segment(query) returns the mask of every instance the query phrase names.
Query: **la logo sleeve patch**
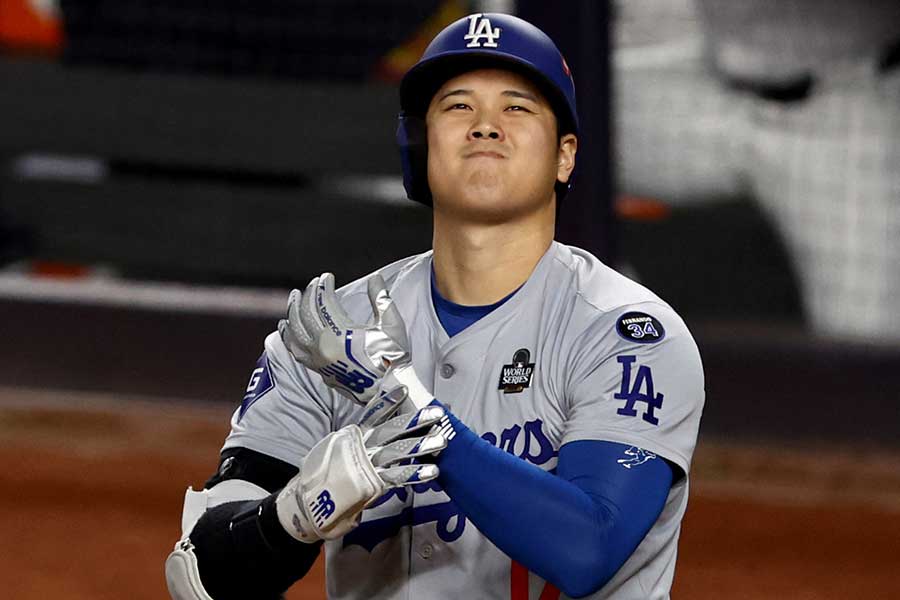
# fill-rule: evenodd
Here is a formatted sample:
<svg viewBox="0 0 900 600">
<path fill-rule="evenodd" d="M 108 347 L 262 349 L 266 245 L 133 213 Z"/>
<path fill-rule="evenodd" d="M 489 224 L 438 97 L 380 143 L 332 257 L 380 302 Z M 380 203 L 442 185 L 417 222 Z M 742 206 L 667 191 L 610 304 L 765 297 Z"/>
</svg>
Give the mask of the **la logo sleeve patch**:
<svg viewBox="0 0 900 600">
<path fill-rule="evenodd" d="M 619 316 L 616 323 L 616 330 L 621 337 L 629 341 L 646 344 L 658 342 L 664 338 L 665 334 L 665 329 L 658 319 L 646 313 L 635 311 L 631 311 Z"/>
<path fill-rule="evenodd" d="M 664 397 L 663 393 L 657 393 L 654 389 L 653 374 L 650 366 L 637 364 L 637 357 L 633 355 L 623 355 L 617 357 L 617 361 L 623 366 L 622 378 L 620 391 L 614 394 L 614 400 L 624 400 L 625 404 L 616 411 L 620 416 L 635 417 L 639 414 L 636 405 L 641 402 L 646 408 L 641 414 L 641 418 L 648 423 L 655 426 L 659 426 L 659 419 L 655 411 L 662 408 Z"/>
</svg>

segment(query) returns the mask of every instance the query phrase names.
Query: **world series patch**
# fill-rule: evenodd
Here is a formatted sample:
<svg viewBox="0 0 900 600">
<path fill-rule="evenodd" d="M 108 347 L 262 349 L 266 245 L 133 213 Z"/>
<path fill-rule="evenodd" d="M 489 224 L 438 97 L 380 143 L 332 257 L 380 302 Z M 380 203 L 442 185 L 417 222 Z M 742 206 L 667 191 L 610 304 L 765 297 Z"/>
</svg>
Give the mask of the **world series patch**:
<svg viewBox="0 0 900 600">
<path fill-rule="evenodd" d="M 519 393 L 524 389 L 530 387 L 535 368 L 535 364 L 530 362 L 530 351 L 524 348 L 517 350 L 514 354 L 512 364 L 503 365 L 499 380 L 498 388 L 507 394 L 512 393 Z"/>
<path fill-rule="evenodd" d="M 639 343 L 653 343 L 662 340 L 665 335 L 665 330 L 660 322 L 654 317 L 648 314 L 641 312 L 634 311 L 625 313 L 617 319 L 616 328 L 619 335 L 627 340 Z"/>
</svg>

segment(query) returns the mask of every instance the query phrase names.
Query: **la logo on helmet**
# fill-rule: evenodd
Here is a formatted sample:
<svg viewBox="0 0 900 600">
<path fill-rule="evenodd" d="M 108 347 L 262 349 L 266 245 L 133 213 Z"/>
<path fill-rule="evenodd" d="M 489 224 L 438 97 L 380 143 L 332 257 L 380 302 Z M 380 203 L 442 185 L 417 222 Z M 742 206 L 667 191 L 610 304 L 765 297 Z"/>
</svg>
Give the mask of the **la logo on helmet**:
<svg viewBox="0 0 900 600">
<path fill-rule="evenodd" d="M 498 27 L 492 28 L 490 20 L 481 13 L 477 13 L 469 16 L 469 28 L 468 32 L 463 38 L 470 41 L 466 46 L 470 48 L 477 47 L 488 47 L 495 48 L 498 46 L 497 41 L 500 37 L 501 29 Z"/>
</svg>

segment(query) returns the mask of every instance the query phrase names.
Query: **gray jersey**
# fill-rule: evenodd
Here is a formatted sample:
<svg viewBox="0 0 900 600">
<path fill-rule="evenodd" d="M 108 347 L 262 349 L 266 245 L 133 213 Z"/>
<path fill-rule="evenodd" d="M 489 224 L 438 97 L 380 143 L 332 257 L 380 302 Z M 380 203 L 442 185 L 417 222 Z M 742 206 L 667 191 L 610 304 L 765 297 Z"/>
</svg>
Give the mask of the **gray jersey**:
<svg viewBox="0 0 900 600">
<path fill-rule="evenodd" d="M 575 440 L 605 440 L 633 447 L 618 462 L 626 469 L 659 455 L 681 469 L 657 522 L 614 578 L 591 598 L 668 598 L 673 577 L 680 525 L 687 504 L 689 471 L 704 400 L 703 374 L 698 349 L 681 318 L 653 293 L 610 269 L 585 251 L 554 242 L 523 286 L 509 301 L 450 339 L 442 327 L 431 302 L 431 252 L 399 261 L 380 271 L 407 324 L 415 370 L 422 382 L 468 426 L 489 442 L 547 471 L 555 467 L 560 446 Z M 331 599 L 488 598 L 519 600 L 544 598 L 545 581 L 514 564 L 468 521 L 434 482 L 389 493 L 364 512 L 361 525 L 342 539 L 326 543 L 327 587 Z M 235 414 L 225 447 L 244 446 L 299 466 L 309 449 L 328 433 L 355 421 L 362 409 L 324 386 L 320 377 L 294 361 L 276 333 L 266 339 L 265 348 L 241 408 Z M 359 323 L 372 318 L 364 279 L 344 287 L 339 294 L 351 317 Z"/>
</svg>

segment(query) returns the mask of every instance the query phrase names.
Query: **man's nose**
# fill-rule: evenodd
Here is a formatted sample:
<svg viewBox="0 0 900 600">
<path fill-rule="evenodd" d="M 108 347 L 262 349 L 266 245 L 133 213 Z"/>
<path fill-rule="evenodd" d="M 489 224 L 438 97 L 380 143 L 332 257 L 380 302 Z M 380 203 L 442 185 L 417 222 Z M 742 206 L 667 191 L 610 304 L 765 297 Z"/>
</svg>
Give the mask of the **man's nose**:
<svg viewBox="0 0 900 600">
<path fill-rule="evenodd" d="M 488 139 L 495 140 L 503 140 L 505 136 L 503 130 L 492 116 L 485 114 L 481 114 L 473 123 L 469 131 L 469 139 L 480 140 Z"/>
<path fill-rule="evenodd" d="M 500 133 L 495 130 L 484 130 L 483 128 L 479 128 L 472 131 L 471 136 L 476 139 L 480 139 L 486 137 L 492 139 L 500 139 Z"/>
</svg>

